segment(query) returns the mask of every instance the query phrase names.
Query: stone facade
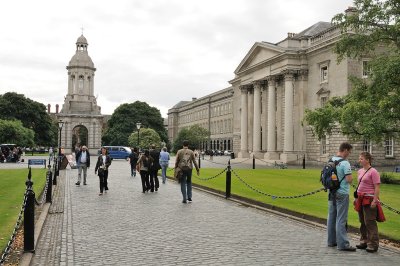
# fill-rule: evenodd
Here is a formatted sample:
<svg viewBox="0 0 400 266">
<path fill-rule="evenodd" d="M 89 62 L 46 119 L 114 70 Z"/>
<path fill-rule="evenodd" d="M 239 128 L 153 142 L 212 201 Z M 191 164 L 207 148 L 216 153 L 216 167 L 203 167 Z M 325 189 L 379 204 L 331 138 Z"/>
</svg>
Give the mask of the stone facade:
<svg viewBox="0 0 400 266">
<path fill-rule="evenodd" d="M 101 113 L 101 108 L 97 105 L 97 101 L 94 95 L 94 78 L 96 69 L 87 51 L 88 43 L 85 37 L 81 34 L 76 43 L 76 53 L 71 59 L 67 67 L 68 73 L 68 92 L 65 97 L 63 106 L 60 113 L 56 114 L 58 120 L 62 120 L 64 123 L 61 134 L 61 146 L 64 147 L 66 152 L 74 150 L 76 146 L 85 145 L 93 151 L 97 151 L 101 146 L 101 138 L 104 121 L 104 117 Z"/>
<path fill-rule="evenodd" d="M 293 164 L 299 163 L 305 155 L 308 162 L 325 162 L 331 155 L 335 154 L 341 142 L 348 140 L 337 130 L 330 135 L 319 141 L 313 136 L 311 129 L 302 123 L 306 109 L 313 109 L 323 106 L 329 98 L 346 95 L 351 89 L 351 84 L 348 78 L 350 75 L 367 78 L 365 74 L 364 64 L 369 58 L 353 59 L 347 58 L 338 63 L 337 55 L 332 51 L 341 34 L 340 29 L 328 22 L 319 22 L 297 34 L 289 32 L 287 38 L 275 44 L 267 42 L 256 42 L 251 48 L 234 72 L 236 77 L 228 82 L 233 86 L 229 88 L 230 95 L 226 100 L 232 103 L 232 111 L 228 118 L 233 120 L 231 132 L 224 132 L 216 136 L 211 129 L 211 140 L 216 137 L 220 139 L 232 138 L 233 149 L 242 159 L 253 155 L 269 160 L 278 160 Z M 213 116 L 203 117 L 190 116 L 186 120 L 179 119 L 185 114 L 209 109 L 210 104 L 207 100 L 225 92 L 226 89 L 194 101 L 176 106 L 169 111 L 169 120 L 170 140 L 173 140 L 180 128 L 194 124 L 208 125 L 213 123 Z M 350 141 L 354 146 L 354 151 L 351 158 L 353 162 L 357 161 L 358 153 L 364 150 L 372 151 L 377 164 L 394 165 L 396 156 L 400 151 L 394 140 L 386 141 L 382 143 L 371 143 L 366 140 L 361 142 Z M 222 104 L 223 99 L 216 99 L 213 104 Z"/>
</svg>

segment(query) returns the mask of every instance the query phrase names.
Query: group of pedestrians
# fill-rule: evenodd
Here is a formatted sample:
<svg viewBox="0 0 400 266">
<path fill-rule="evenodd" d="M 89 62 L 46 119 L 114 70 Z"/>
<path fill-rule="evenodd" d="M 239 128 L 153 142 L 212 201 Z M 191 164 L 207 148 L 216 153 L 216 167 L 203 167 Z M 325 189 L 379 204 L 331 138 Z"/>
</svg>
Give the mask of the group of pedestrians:
<svg viewBox="0 0 400 266">
<path fill-rule="evenodd" d="M 337 155 L 332 157 L 331 160 L 338 163 L 336 167 L 337 175 L 340 185 L 339 189 L 333 191 L 329 191 L 327 229 L 327 243 L 329 247 L 337 247 L 338 250 L 345 251 L 356 251 L 356 249 L 364 249 L 368 252 L 372 253 L 377 251 L 379 246 L 379 241 L 377 220 L 384 221 L 383 214 L 379 200 L 380 188 L 380 176 L 377 170 L 371 166 L 372 162 L 372 155 L 368 152 L 364 152 L 360 153 L 358 160 L 361 167 L 358 171 L 358 185 L 354 195 L 354 205 L 355 209 L 358 213 L 360 224 L 360 231 L 361 235 L 359 244 L 355 247 L 351 246 L 347 236 L 347 223 L 348 217 L 350 185 L 353 180 L 351 166 L 347 159 L 353 148 L 351 144 L 345 142 L 340 145 Z"/>
</svg>

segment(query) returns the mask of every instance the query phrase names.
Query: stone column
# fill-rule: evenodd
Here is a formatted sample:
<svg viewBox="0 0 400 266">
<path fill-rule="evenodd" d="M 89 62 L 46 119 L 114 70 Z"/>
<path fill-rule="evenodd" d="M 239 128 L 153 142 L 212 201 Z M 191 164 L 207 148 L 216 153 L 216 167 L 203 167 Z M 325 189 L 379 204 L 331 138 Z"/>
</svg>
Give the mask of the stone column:
<svg viewBox="0 0 400 266">
<path fill-rule="evenodd" d="M 252 150 L 253 146 L 253 132 L 254 114 L 253 115 L 254 107 L 254 99 L 253 88 L 251 87 L 249 87 L 247 91 L 248 91 L 248 120 L 247 118 L 248 127 L 247 125 L 248 131 L 247 135 L 248 139 L 248 144 L 247 149 L 248 151 Z"/>
<path fill-rule="evenodd" d="M 268 108 L 267 97 L 267 89 L 265 86 L 262 91 L 262 112 L 263 116 L 262 123 L 262 149 L 263 151 L 267 151 L 267 142 L 268 138 L 267 131 L 268 133 L 267 126 L 267 120 L 268 122 L 267 115 L 268 111 L 267 106 Z"/>
<path fill-rule="evenodd" d="M 240 105 L 241 111 L 241 145 L 239 157 L 240 157 L 244 158 L 248 156 L 248 149 L 247 145 L 248 145 L 247 139 L 247 134 L 248 130 L 247 126 L 248 120 L 248 115 L 247 92 L 247 88 L 243 86 L 240 87 L 241 93 L 241 107 Z"/>
<path fill-rule="evenodd" d="M 254 89 L 254 105 L 253 114 L 254 118 L 253 127 L 253 153 L 256 152 L 260 152 L 261 144 L 261 81 L 257 81 L 253 83 Z"/>
<path fill-rule="evenodd" d="M 284 120 L 285 118 L 284 127 L 284 152 L 291 151 L 293 151 L 293 94 L 294 90 L 293 77 L 293 73 L 289 72 L 287 73 L 286 73 L 284 78 L 285 80 L 285 107 Z"/>
<path fill-rule="evenodd" d="M 275 81 L 275 77 L 273 76 L 269 76 L 267 80 L 268 80 L 268 125 L 267 123 L 268 129 L 268 134 L 267 153 L 265 156 L 266 159 L 272 159 L 270 160 L 277 159 L 278 157 L 276 151 L 276 100 Z"/>
<path fill-rule="evenodd" d="M 68 72 L 68 94 L 71 95 L 72 93 L 72 87 L 71 78 L 71 74 L 72 73 Z"/>
</svg>

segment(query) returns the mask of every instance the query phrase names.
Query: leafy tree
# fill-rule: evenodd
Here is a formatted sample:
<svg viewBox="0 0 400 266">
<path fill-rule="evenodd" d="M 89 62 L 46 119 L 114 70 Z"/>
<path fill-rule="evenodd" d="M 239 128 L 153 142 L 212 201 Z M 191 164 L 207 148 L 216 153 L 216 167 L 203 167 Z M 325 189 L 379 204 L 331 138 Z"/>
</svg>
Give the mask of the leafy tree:
<svg viewBox="0 0 400 266">
<path fill-rule="evenodd" d="M 192 149 L 199 149 L 202 142 L 205 141 L 209 140 L 210 135 L 209 131 L 203 128 L 198 125 L 193 125 L 193 126 L 180 130 L 175 140 L 174 139 L 173 150 L 175 152 L 182 148 L 182 144 L 184 140 L 188 140 L 189 142 L 189 148 Z"/>
<path fill-rule="evenodd" d="M 29 146 L 33 146 L 34 142 L 34 136 L 35 134 L 33 130 L 23 127 L 21 121 L 17 120 L 1 120 L 0 118 L 0 143 L 5 143 L 16 144 L 23 147 Z"/>
<path fill-rule="evenodd" d="M 114 112 L 108 122 L 108 127 L 105 132 L 102 139 L 105 145 L 128 145 L 128 138 L 132 132 L 137 131 L 136 123 L 140 122 L 143 128 L 151 128 L 156 131 L 164 142 L 168 142 L 167 134 L 163 124 L 163 119 L 160 112 L 157 108 L 149 106 L 148 103 L 137 101 L 133 103 L 126 103 L 119 106 Z"/>
<path fill-rule="evenodd" d="M 47 112 L 44 104 L 37 102 L 25 97 L 24 95 L 12 92 L 8 92 L 0 96 L 0 118 L 7 120 L 20 120 L 25 128 L 31 129 L 35 132 L 34 139 L 35 144 L 43 146 L 48 146 L 56 144 L 57 132 L 57 127 Z M 15 143 L 19 145 L 21 143 Z"/>
<path fill-rule="evenodd" d="M 142 128 L 144 129 L 140 129 L 139 136 L 139 147 L 143 149 L 149 149 L 151 145 L 155 145 L 158 148 L 160 148 L 161 139 L 158 133 L 154 130 L 150 128 Z M 128 139 L 129 146 L 133 147 L 137 146 L 138 136 L 138 132 L 136 131 L 131 134 Z"/>
<path fill-rule="evenodd" d="M 400 104 L 400 2 L 396 0 L 379 1 L 375 0 L 354 0 L 355 7 L 349 14 L 338 14 L 332 20 L 342 31 L 341 39 L 336 44 L 335 49 L 339 62 L 347 57 L 354 58 L 367 57 L 371 59 L 368 63 L 369 71 L 369 78 L 350 77 L 352 88 L 348 95 L 331 99 L 325 107 L 306 111 L 305 119 L 312 128 L 319 139 L 326 134 L 330 134 L 335 126 L 339 127 L 344 134 L 354 139 L 369 139 L 379 142 L 386 136 L 399 137 Z"/>
</svg>

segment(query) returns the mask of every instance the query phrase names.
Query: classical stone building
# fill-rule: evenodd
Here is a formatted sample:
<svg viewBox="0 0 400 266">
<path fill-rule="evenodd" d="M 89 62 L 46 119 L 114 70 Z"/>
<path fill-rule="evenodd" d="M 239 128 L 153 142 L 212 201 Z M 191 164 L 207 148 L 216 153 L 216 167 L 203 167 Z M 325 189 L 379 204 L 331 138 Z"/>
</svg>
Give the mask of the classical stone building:
<svg viewBox="0 0 400 266">
<path fill-rule="evenodd" d="M 64 103 L 60 112 L 56 114 L 57 119 L 64 122 L 61 134 L 61 146 L 65 148 L 66 152 L 73 150 L 77 145 L 86 145 L 90 150 L 97 151 L 101 146 L 101 136 L 104 117 L 101 113 L 101 109 L 97 104 L 96 98 L 94 95 L 94 80 L 96 68 L 95 68 L 92 60 L 88 54 L 88 42 L 82 34 L 77 40 L 76 45 L 76 50 L 67 67 L 68 73 L 68 92 L 64 99 Z"/>
<path fill-rule="evenodd" d="M 319 141 L 313 136 L 310 128 L 302 123 L 306 109 L 313 109 L 323 106 L 330 97 L 346 95 L 352 88 L 348 76 L 368 77 L 368 57 L 357 59 L 346 58 L 339 63 L 333 49 L 341 34 L 340 29 L 328 22 L 319 22 L 297 34 L 289 33 L 285 39 L 277 43 L 257 42 L 253 45 L 234 72 L 236 77 L 229 81 L 231 87 L 190 102 L 181 102 L 169 110 L 169 138 L 173 140 L 180 128 L 198 123 L 211 131 L 211 139 L 231 140 L 233 151 L 243 158 L 254 156 L 268 160 L 278 160 L 289 163 L 298 163 L 305 156 L 308 162 L 318 162 L 325 161 L 336 152 L 341 142 L 347 140 L 338 130 Z M 378 164 L 394 164 L 396 156 L 400 151 L 393 138 L 388 138 L 382 143 L 373 143 L 367 139 L 358 143 L 352 142 L 355 148 L 351 160 L 355 162 L 359 152 L 366 150 L 372 152 Z M 213 113 L 213 106 L 222 106 L 225 102 L 231 107 L 225 117 L 213 116 L 219 111 Z M 229 121 L 227 130 L 219 130 L 225 119 Z M 214 127 L 215 119 L 217 123 L 217 135 Z M 223 94 L 227 97 L 215 97 Z"/>
</svg>

